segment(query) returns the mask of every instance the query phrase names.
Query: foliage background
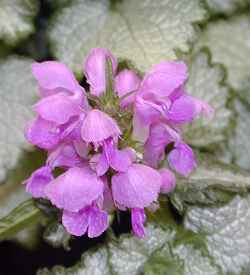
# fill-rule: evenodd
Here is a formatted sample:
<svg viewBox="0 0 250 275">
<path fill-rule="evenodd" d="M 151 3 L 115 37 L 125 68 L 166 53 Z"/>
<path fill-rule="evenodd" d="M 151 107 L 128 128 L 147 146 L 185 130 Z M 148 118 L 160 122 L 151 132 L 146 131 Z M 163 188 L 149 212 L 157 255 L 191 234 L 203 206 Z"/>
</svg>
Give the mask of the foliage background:
<svg viewBox="0 0 250 275">
<path fill-rule="evenodd" d="M 250 275 L 250 80 L 250 0 L 152 0 L 0 0 L 0 7 L 0 242 L 0 274 L 53 274 L 121 274 L 220 275 Z M 128 213 L 121 213 L 120 219 L 115 218 L 110 231 L 95 240 L 84 237 L 72 239 L 64 230 L 50 206 L 38 201 L 32 201 L 21 183 L 45 158 L 42 152 L 30 147 L 24 140 L 23 133 L 24 123 L 32 117 L 31 105 L 36 99 L 36 86 L 30 70 L 30 64 L 35 60 L 39 61 L 55 59 L 62 61 L 72 68 L 83 85 L 81 66 L 84 58 L 91 48 L 98 46 L 107 47 L 120 58 L 121 66 L 133 67 L 141 74 L 153 64 L 165 59 L 184 59 L 189 66 L 190 75 L 187 87 L 190 93 L 205 100 L 215 108 L 214 120 L 199 119 L 185 130 L 186 140 L 195 148 L 199 161 L 199 167 L 188 179 L 178 178 L 176 191 L 168 196 L 161 197 L 161 210 L 150 216 L 147 225 L 147 237 L 142 240 L 135 239 L 129 234 L 131 226 Z"/>
</svg>

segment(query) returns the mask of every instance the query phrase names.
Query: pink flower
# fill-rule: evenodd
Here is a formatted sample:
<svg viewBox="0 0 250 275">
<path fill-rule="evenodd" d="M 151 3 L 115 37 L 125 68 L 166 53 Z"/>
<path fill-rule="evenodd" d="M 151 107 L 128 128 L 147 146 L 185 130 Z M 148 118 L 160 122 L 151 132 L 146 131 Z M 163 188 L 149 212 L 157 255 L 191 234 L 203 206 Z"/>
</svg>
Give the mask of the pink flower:
<svg viewBox="0 0 250 275">
<path fill-rule="evenodd" d="M 155 168 L 157 168 L 158 165 L 161 160 L 163 160 L 166 146 L 171 143 L 181 140 L 181 138 L 180 133 L 166 124 L 164 123 L 156 123 L 158 124 L 153 124 L 150 129 L 150 133 L 144 147 L 144 161 L 149 165 Z"/>
<path fill-rule="evenodd" d="M 87 206 L 91 205 L 103 192 L 104 188 L 103 182 L 89 167 L 85 166 L 83 167 L 75 167 L 71 168 L 51 182 L 47 185 L 45 189 L 45 193 L 47 197 L 56 207 L 72 212 L 77 212 Z"/>
<path fill-rule="evenodd" d="M 32 175 L 24 182 L 26 185 L 26 191 L 30 193 L 34 198 L 46 198 L 44 191 L 45 187 L 54 179 L 51 170 L 51 168 L 47 166 L 43 166 L 32 173 Z"/>
<path fill-rule="evenodd" d="M 135 208 L 131 209 L 131 217 L 133 233 L 136 234 L 134 235 L 140 238 L 144 237 L 145 235 L 144 223 L 146 222 L 146 215 L 144 211 L 144 209 Z"/>
<path fill-rule="evenodd" d="M 202 113 L 206 114 L 211 113 L 211 108 L 206 104 L 199 100 L 187 95 L 184 90 L 183 87 L 187 78 L 187 68 L 184 62 L 163 62 L 153 67 L 150 72 L 146 74 L 136 95 L 135 101 L 134 128 L 134 139 L 144 142 L 148 139 L 150 125 L 162 121 L 170 125 L 180 125 L 191 122 L 195 117 Z"/>
<path fill-rule="evenodd" d="M 163 168 L 159 170 L 159 172 L 161 175 L 162 182 L 161 185 L 161 190 L 160 188 L 161 193 L 165 193 L 166 194 L 173 191 L 175 189 L 176 181 L 175 175 L 169 170 L 165 168 Z"/>
<path fill-rule="evenodd" d="M 49 152 L 48 156 L 47 163 L 51 168 L 60 167 L 68 167 L 68 168 L 77 166 L 78 167 L 82 167 L 87 159 L 87 156 L 88 152 L 87 145 L 82 142 L 62 142 L 62 143 L 57 146 L 57 147 L 50 151 Z"/>
<path fill-rule="evenodd" d="M 149 206 L 152 202 L 157 200 L 161 185 L 161 177 L 159 173 L 154 169 L 144 165 L 140 164 L 132 164 L 126 172 L 120 172 L 112 177 L 112 190 L 114 202 L 122 206 L 129 208 L 143 208 Z"/>
<path fill-rule="evenodd" d="M 90 91 L 93 95 L 98 96 L 102 95 L 106 90 L 106 63 L 109 58 L 112 64 L 113 74 L 113 76 L 116 72 L 117 66 L 117 61 L 113 55 L 107 49 L 101 48 L 95 48 L 93 49 L 92 49 L 85 62 L 84 66 L 84 70 L 87 80 L 90 86 Z"/>
<path fill-rule="evenodd" d="M 117 93 L 119 97 L 124 97 L 124 99 L 120 102 L 122 108 L 125 108 L 132 105 L 134 103 L 135 99 L 135 93 L 138 89 L 140 85 L 141 81 L 140 77 L 134 72 L 132 70 L 124 69 L 124 70 L 117 74 L 115 78 L 115 86 L 114 88 Z M 126 95 L 131 93 L 131 95 L 126 96 Z"/>
<path fill-rule="evenodd" d="M 94 144 L 96 148 L 101 145 L 103 145 L 103 142 L 109 138 L 111 138 L 115 140 L 121 135 L 121 132 L 115 120 L 103 112 L 96 109 L 92 109 L 87 115 L 82 125 L 81 134 L 82 138 L 86 143 L 90 143 Z"/>
<path fill-rule="evenodd" d="M 51 149 L 57 145 L 65 135 L 65 133 L 69 133 L 72 123 L 74 124 L 89 108 L 84 89 L 79 85 L 74 76 L 66 66 L 58 62 L 52 61 L 37 63 L 32 64 L 32 71 L 38 82 L 40 93 L 43 98 L 34 105 L 34 109 L 38 116 L 27 128 L 25 134 L 27 139 L 33 144 L 45 149 Z"/>
<path fill-rule="evenodd" d="M 146 215 L 144 210 L 155 212 L 160 206 L 158 199 L 160 193 L 167 195 L 174 190 L 177 183 L 175 175 L 172 170 L 184 176 L 188 176 L 197 165 L 193 151 L 184 141 L 182 135 L 182 126 L 190 122 L 200 114 L 211 115 L 213 111 L 208 104 L 187 94 L 184 86 L 187 79 L 187 67 L 184 62 L 167 61 L 157 64 L 141 79 L 134 71 L 126 69 L 119 72 L 116 58 L 107 49 L 95 48 L 89 54 L 84 65 L 84 72 L 90 87 L 85 91 L 76 80 L 72 72 L 63 64 L 53 61 L 32 64 L 32 71 L 38 83 L 40 99 L 34 106 L 37 117 L 26 127 L 25 136 L 29 142 L 47 151 L 48 157 L 45 165 L 33 172 L 31 176 L 25 181 L 27 192 L 31 193 L 34 198 L 42 198 L 48 200 L 62 212 L 62 223 L 69 233 L 76 236 L 81 236 L 86 233 L 91 238 L 101 235 L 108 227 L 108 214 L 118 210 L 122 211 L 129 210 L 131 214 L 131 222 L 134 235 L 141 238 L 145 235 L 145 229 Z M 60 168 L 62 173 L 58 176 L 53 175 L 55 168 Z M 169 164 L 170 170 L 162 167 L 166 159 Z"/>
<path fill-rule="evenodd" d="M 168 161 L 170 165 L 170 167 L 179 173 L 184 176 L 188 176 L 193 170 L 197 165 L 195 157 L 193 152 L 191 148 L 186 144 L 182 142 L 180 142 L 175 144 L 174 149 L 169 153 L 168 157 Z"/>
<path fill-rule="evenodd" d="M 120 105 L 123 109 L 129 106 L 134 102 L 135 93 L 132 94 L 125 98 L 125 96 L 131 92 L 136 92 L 139 87 L 141 80 L 137 74 L 131 70 L 126 69 L 120 72 L 116 76 L 117 70 L 117 61 L 115 57 L 107 49 L 101 48 L 93 48 L 87 58 L 84 65 L 84 71 L 88 82 L 90 86 L 90 93 L 98 97 L 102 95 L 106 92 L 107 86 L 106 80 L 107 74 L 107 64 L 108 58 L 111 62 L 112 66 L 112 77 L 114 84 L 114 92 L 116 92 L 119 97 L 124 97 L 121 101 Z"/>
<path fill-rule="evenodd" d="M 108 225 L 108 216 L 107 212 L 101 210 L 96 206 L 89 206 L 77 212 L 70 212 L 66 210 L 63 211 L 62 222 L 65 227 L 70 234 L 77 236 L 81 236 L 88 232 L 88 237 L 93 238 L 93 237 L 97 237 L 100 235 L 107 229 Z"/>
</svg>

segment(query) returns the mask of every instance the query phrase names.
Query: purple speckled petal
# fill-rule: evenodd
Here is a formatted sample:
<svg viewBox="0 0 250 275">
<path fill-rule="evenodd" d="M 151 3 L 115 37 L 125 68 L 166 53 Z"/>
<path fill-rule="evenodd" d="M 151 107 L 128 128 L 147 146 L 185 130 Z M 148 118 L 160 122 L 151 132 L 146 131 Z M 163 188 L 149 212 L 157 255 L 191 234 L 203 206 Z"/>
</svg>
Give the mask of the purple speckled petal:
<svg viewBox="0 0 250 275">
<path fill-rule="evenodd" d="M 162 97 L 169 96 L 174 90 L 183 85 L 187 78 L 187 67 L 185 63 L 181 62 L 169 61 L 171 62 L 162 62 L 154 66 L 145 76 L 142 82 L 140 90 L 140 94 L 154 93 L 155 94 Z"/>
<path fill-rule="evenodd" d="M 71 234 L 75 236 L 81 236 L 85 234 L 87 230 L 89 221 L 88 219 L 89 213 L 89 209 L 88 207 L 76 213 L 65 210 L 63 212 L 62 218 L 62 222 L 67 231 Z"/>
<path fill-rule="evenodd" d="M 83 122 L 81 130 L 81 135 L 83 140 L 88 143 L 95 143 L 102 142 L 106 139 L 110 137 L 118 137 L 121 133 L 121 132 L 115 120 L 113 119 L 105 113 L 98 110 L 96 109 L 92 109 L 87 115 L 84 121 Z"/>
<path fill-rule="evenodd" d="M 132 164 L 129 168 L 127 172 L 123 173 L 121 172 L 117 174 L 112 177 L 112 189 L 113 197 L 114 201 L 121 205 L 125 207 L 132 208 L 143 208 L 150 205 L 150 203 L 157 199 L 160 190 L 161 182 L 161 177 L 159 173 L 155 170 L 147 166 L 140 164 Z"/>
<path fill-rule="evenodd" d="M 174 190 L 176 183 L 176 179 L 174 173 L 169 170 L 165 168 L 163 168 L 159 170 L 160 175 L 161 173 L 162 182 L 161 189 L 161 193 L 167 194 L 168 193 L 172 192 Z"/>
<path fill-rule="evenodd" d="M 34 109 L 43 119 L 54 122 L 60 125 L 60 124 L 64 124 L 73 116 L 75 116 L 80 115 L 81 111 L 81 107 L 78 101 L 71 96 L 64 95 L 59 93 L 42 99 L 37 103 L 34 105 Z"/>
<path fill-rule="evenodd" d="M 115 91 L 117 92 L 119 97 L 122 97 L 129 93 L 134 91 L 134 92 L 139 88 L 141 80 L 139 76 L 133 71 L 131 70 L 125 69 L 120 72 L 119 72 L 115 78 L 115 84 L 114 82 L 115 87 Z M 133 103 L 135 99 L 135 93 L 129 95 L 122 100 L 121 103 L 121 107 L 124 108 L 128 107 L 129 105 L 133 104 Z"/>
<path fill-rule="evenodd" d="M 92 238 L 100 236 L 108 227 L 108 216 L 107 212 L 101 210 L 97 207 L 94 206 L 93 208 L 92 206 L 89 212 L 89 218 L 88 237 L 91 238 Z"/>
<path fill-rule="evenodd" d="M 81 89 L 73 74 L 64 64 L 54 61 L 45 61 L 47 62 L 35 63 L 32 64 L 32 72 L 39 84 L 40 88 L 40 92 L 42 96 L 49 96 L 58 92 L 70 92 L 72 93 L 77 90 Z"/>
<path fill-rule="evenodd" d="M 139 238 L 143 238 L 145 235 L 145 231 L 144 224 L 146 220 L 146 215 L 144 211 L 144 209 L 134 208 L 132 209 L 131 210 L 131 218 L 133 233 Z"/>
<path fill-rule="evenodd" d="M 30 193 L 31 193 L 34 198 L 46 198 L 44 191 L 45 186 L 51 181 L 53 180 L 53 176 L 51 170 L 51 168 L 47 166 L 44 166 L 34 171 L 30 177 L 24 182 L 26 185 L 26 191 Z"/>
<path fill-rule="evenodd" d="M 96 48 L 92 49 L 85 62 L 84 66 L 84 70 L 87 80 L 87 81 L 90 85 L 90 90 L 93 95 L 99 96 L 105 92 L 106 88 L 106 62 L 108 58 L 111 60 L 112 64 L 113 74 L 115 74 L 117 67 L 117 61 L 113 55 L 112 56 L 111 52 L 106 49 L 102 48 Z"/>
<path fill-rule="evenodd" d="M 186 144 L 181 142 L 174 146 L 176 147 L 169 153 L 168 157 L 168 161 L 170 165 L 170 167 L 176 171 L 180 174 L 184 176 L 188 176 L 197 165 L 196 161 L 195 156 L 191 148 Z"/>
<path fill-rule="evenodd" d="M 169 143 L 179 141 L 181 138 L 180 134 L 176 131 L 167 125 L 163 123 L 158 123 L 153 125 L 152 125 L 150 129 L 150 134 L 148 139 L 144 147 L 144 161 L 149 165 L 156 168 L 157 167 L 159 162 L 163 159 L 164 155 L 165 148 Z"/>
<path fill-rule="evenodd" d="M 34 120 L 30 123 L 29 124 L 25 130 L 25 136 L 28 141 L 32 144 L 37 146 L 43 149 L 51 149 L 55 146 L 57 145 L 60 140 L 61 136 L 61 130 L 57 126 L 55 123 L 47 121 L 39 117 L 38 118 Z"/>
<path fill-rule="evenodd" d="M 90 168 L 85 166 L 81 168 L 77 167 L 71 168 L 51 182 L 46 186 L 45 193 L 51 202 L 58 207 L 72 212 L 76 212 L 89 205 L 100 196 L 103 192 L 104 187 L 101 179 L 97 177 L 95 173 Z"/>
</svg>

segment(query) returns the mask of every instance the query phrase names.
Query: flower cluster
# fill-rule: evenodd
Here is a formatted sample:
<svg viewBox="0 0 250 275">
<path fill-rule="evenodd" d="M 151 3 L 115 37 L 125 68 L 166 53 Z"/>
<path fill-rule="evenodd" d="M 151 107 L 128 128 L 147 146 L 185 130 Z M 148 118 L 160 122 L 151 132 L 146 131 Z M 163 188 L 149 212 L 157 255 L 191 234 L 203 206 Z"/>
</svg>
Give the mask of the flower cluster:
<svg viewBox="0 0 250 275">
<path fill-rule="evenodd" d="M 55 61 L 36 63 L 32 65 L 32 71 L 38 83 L 40 99 L 33 107 L 38 117 L 27 126 L 25 134 L 28 141 L 48 152 L 48 157 L 45 165 L 34 172 L 26 182 L 26 190 L 31 193 L 34 198 L 45 198 L 62 211 L 62 222 L 68 232 L 73 235 L 80 236 L 87 233 L 90 238 L 98 236 L 108 228 L 108 214 L 118 209 L 122 211 L 130 209 L 133 232 L 136 236 L 140 237 L 144 236 L 144 224 L 146 220 L 145 208 L 152 212 L 157 206 L 158 194 L 171 192 L 175 186 L 175 176 L 171 169 L 184 176 L 188 176 L 196 166 L 195 157 L 191 148 L 182 140 L 182 126 L 190 122 L 201 113 L 208 115 L 213 111 L 206 103 L 187 94 L 184 89 L 184 85 L 187 78 L 187 66 L 182 62 L 162 62 L 156 65 L 142 78 L 133 71 L 125 69 L 118 72 L 117 60 L 107 49 L 95 48 L 90 53 L 85 62 L 83 69 L 88 85 L 87 91 L 78 83 L 73 74 L 65 65 Z M 58 167 L 63 168 L 62 173 L 56 178 L 53 174 L 53 170 Z M 166 166 L 166 158 L 170 169 L 160 167 Z M 166 146 L 169 150 L 166 155 Z"/>
</svg>

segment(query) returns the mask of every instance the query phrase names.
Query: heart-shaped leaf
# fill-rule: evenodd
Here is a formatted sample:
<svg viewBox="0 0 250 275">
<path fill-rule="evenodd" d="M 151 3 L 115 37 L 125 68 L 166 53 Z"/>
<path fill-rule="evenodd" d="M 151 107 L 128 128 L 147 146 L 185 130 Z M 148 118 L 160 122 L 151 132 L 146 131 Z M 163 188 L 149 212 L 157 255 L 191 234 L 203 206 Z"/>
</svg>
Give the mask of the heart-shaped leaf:
<svg viewBox="0 0 250 275">
<path fill-rule="evenodd" d="M 199 0 L 184 0 L 180 1 L 170 0 L 161 0 L 151 1 L 143 0 L 135 2 L 132 0 L 120 1 L 98 0 L 77 0 L 72 2 L 72 5 L 65 8 L 57 17 L 51 29 L 50 35 L 51 39 L 54 43 L 54 53 L 56 57 L 79 73 L 82 73 L 82 62 L 92 47 L 105 47 L 110 49 L 118 58 L 130 60 L 135 64 L 137 68 L 143 71 L 147 69 L 152 65 L 164 59 L 176 59 L 176 49 L 187 52 L 190 47 L 190 42 L 194 40 L 195 36 L 195 30 L 193 24 L 199 22 L 205 18 L 205 11 Z"/>
</svg>

